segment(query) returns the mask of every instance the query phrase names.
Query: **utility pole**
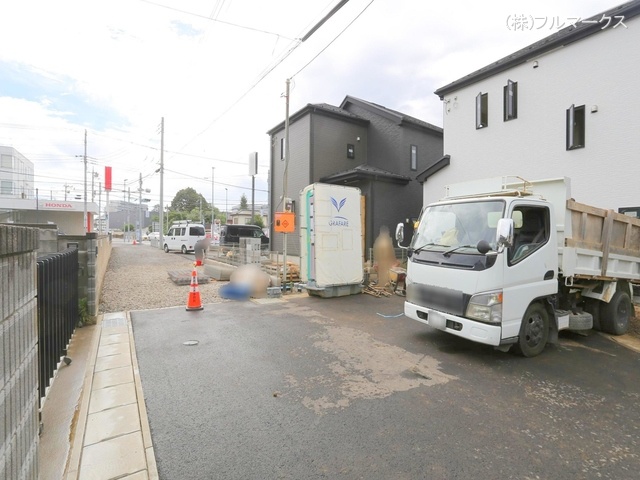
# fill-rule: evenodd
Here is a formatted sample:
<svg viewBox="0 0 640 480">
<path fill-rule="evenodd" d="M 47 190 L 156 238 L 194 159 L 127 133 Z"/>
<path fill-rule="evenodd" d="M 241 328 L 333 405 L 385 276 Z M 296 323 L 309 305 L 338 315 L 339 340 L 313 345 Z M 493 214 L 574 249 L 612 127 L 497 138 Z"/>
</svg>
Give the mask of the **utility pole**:
<svg viewBox="0 0 640 480">
<path fill-rule="evenodd" d="M 288 185 L 288 167 L 290 158 L 289 137 L 289 115 L 290 93 L 290 80 L 289 77 L 286 81 L 285 101 L 286 99 L 285 120 L 285 162 L 283 182 L 283 195 L 282 199 L 283 205 L 286 209 L 286 200 Z M 283 251 L 283 275 L 284 293 L 286 293 L 287 265 L 287 233 L 283 233 L 284 244 Z"/>
<path fill-rule="evenodd" d="M 251 200 L 252 204 L 251 209 L 251 224 L 255 223 L 254 222 L 255 212 L 255 175 L 257 174 L 258 164 L 258 152 L 252 152 L 249 157 L 249 173 L 252 179 L 252 196 Z"/>
<path fill-rule="evenodd" d="M 84 227 L 85 235 L 88 231 L 87 205 L 87 131 L 85 128 L 84 143 Z"/>
<path fill-rule="evenodd" d="M 99 199 L 98 206 L 99 206 L 98 210 L 99 226 L 99 233 L 100 233 L 104 232 L 103 231 L 102 225 L 103 226 L 101 214 L 101 197 L 102 185 L 100 181 L 99 183 L 98 197 Z M 105 218 L 106 220 L 106 216 L 105 214 Z M 107 228 L 107 232 L 108 234 L 108 230 Z"/>
<path fill-rule="evenodd" d="M 127 207 L 126 205 L 127 211 L 127 227 L 126 225 L 127 232 L 126 239 L 127 237 L 127 240 L 130 235 L 130 187 L 128 187 L 128 194 Z"/>
<path fill-rule="evenodd" d="M 94 170 L 94 167 L 92 167 L 91 182 L 91 191 L 92 197 L 91 195 L 92 200 L 92 204 L 95 200 L 95 193 L 94 180 L 97 175 L 96 174 Z"/>
<path fill-rule="evenodd" d="M 216 217 L 216 212 L 214 207 L 213 206 L 213 180 L 216 169 L 216 167 L 211 167 L 211 240 L 213 243 L 213 229 L 214 221 Z"/>
<path fill-rule="evenodd" d="M 164 116 L 161 119 L 160 131 L 161 135 L 160 160 L 160 197 L 159 220 L 160 227 L 159 238 L 159 245 L 161 249 L 164 244 L 163 236 L 164 228 L 164 211 L 163 188 L 164 165 L 163 162 L 164 138 Z"/>
<path fill-rule="evenodd" d="M 139 177 L 139 196 L 138 219 L 138 242 L 142 242 L 142 176 L 140 172 Z"/>
</svg>

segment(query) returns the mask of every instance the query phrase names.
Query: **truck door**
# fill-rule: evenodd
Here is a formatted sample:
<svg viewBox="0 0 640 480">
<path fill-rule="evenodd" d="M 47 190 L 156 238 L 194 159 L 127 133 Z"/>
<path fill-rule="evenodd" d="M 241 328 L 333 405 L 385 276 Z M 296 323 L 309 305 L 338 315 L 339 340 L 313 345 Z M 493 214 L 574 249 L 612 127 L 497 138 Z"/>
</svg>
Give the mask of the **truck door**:
<svg viewBox="0 0 640 480">
<path fill-rule="evenodd" d="M 551 224 L 552 215 L 549 207 L 526 204 L 513 203 L 511 215 L 514 221 L 514 241 L 512 246 L 507 249 L 504 283 L 503 300 L 503 338 L 514 337 L 518 335 L 522 318 L 526 309 L 534 299 L 556 294 L 557 288 L 558 254 L 557 250 L 555 226 Z"/>
</svg>

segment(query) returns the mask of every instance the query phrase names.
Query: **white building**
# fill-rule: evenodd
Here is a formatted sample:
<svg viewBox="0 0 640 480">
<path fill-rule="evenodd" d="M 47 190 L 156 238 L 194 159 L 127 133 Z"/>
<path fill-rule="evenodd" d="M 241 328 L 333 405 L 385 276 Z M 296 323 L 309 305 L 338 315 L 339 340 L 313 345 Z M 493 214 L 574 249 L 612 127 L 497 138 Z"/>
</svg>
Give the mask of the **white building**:
<svg viewBox="0 0 640 480">
<path fill-rule="evenodd" d="M 636 0 L 611 9 L 571 26 L 435 91 L 443 101 L 444 149 L 445 157 L 436 165 L 417 177 L 423 184 L 424 203 L 430 203 L 442 197 L 448 184 L 488 177 L 516 175 L 530 180 L 566 176 L 571 178 L 572 195 L 577 201 L 604 208 L 640 207 L 638 188 L 640 177 L 640 53 L 640 1 Z"/>
<path fill-rule="evenodd" d="M 33 163 L 17 151 L 14 147 L 0 146 L 0 196 L 7 198 L 34 198 L 34 167 Z"/>
<path fill-rule="evenodd" d="M 61 201 L 37 197 L 34 187 L 34 164 L 12 147 L 0 146 L 0 223 L 21 224 L 56 224 L 60 232 L 69 235 L 85 235 L 84 221 L 85 205 L 83 201 Z M 92 231 L 93 217 L 98 211 L 98 206 L 93 202 L 86 203 L 87 224 L 86 231 Z"/>
</svg>

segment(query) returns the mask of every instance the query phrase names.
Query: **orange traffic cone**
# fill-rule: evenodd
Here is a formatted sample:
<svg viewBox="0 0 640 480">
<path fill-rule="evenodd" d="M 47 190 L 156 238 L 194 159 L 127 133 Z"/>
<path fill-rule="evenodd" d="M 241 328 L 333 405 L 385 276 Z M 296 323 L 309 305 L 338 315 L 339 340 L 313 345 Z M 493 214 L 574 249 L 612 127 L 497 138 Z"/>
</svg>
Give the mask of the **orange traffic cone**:
<svg viewBox="0 0 640 480">
<path fill-rule="evenodd" d="M 200 293 L 198 288 L 197 271 L 195 265 L 191 275 L 190 290 L 187 303 L 186 310 L 203 310 Z"/>
</svg>

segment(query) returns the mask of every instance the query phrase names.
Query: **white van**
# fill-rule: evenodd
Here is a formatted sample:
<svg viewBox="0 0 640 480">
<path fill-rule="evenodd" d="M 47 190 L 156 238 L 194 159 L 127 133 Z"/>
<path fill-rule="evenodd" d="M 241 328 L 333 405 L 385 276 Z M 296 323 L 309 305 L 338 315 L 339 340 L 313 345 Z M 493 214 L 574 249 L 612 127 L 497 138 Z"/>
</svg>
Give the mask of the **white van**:
<svg viewBox="0 0 640 480">
<path fill-rule="evenodd" d="M 187 221 L 183 221 L 174 223 L 164 237 L 164 243 L 163 248 L 165 252 L 179 250 L 184 254 L 195 249 L 196 242 L 201 239 L 205 239 L 206 234 L 204 225 L 195 223 L 191 223 Z"/>
</svg>

